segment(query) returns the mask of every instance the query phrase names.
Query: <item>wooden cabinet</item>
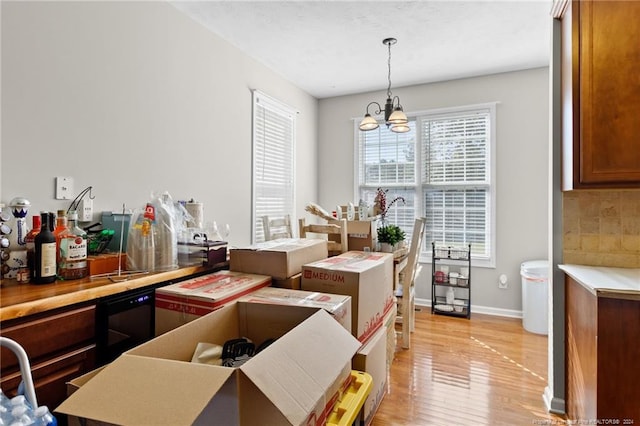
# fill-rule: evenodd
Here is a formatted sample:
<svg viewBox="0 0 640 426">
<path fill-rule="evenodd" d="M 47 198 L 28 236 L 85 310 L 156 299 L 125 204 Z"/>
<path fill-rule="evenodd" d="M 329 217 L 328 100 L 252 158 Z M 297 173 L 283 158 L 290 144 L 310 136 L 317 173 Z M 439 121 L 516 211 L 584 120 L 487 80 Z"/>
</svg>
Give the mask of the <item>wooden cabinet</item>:
<svg viewBox="0 0 640 426">
<path fill-rule="evenodd" d="M 566 406 L 569 419 L 591 421 L 612 419 L 620 422 L 611 424 L 638 424 L 640 420 L 640 386 L 640 369 L 638 363 L 640 354 L 640 300 L 622 297 L 598 296 L 567 275 L 566 280 L 566 340 L 565 344 L 566 364 Z"/>
<path fill-rule="evenodd" d="M 563 189 L 596 188 L 617 188 L 640 187 L 640 24 L 640 1 L 624 1 L 572 0 L 564 7 L 556 7 L 562 20 L 562 51 L 561 72 L 562 76 L 563 168 Z"/>
<path fill-rule="evenodd" d="M 55 311 L 48 314 L 36 315 L 18 320 L 2 322 L 1 335 L 14 340 L 22 346 L 29 357 L 38 405 L 46 405 L 53 411 L 66 397 L 66 382 L 93 369 L 95 365 L 95 304 L 77 308 Z M 1 389 L 8 395 L 13 396 L 22 378 L 16 356 L 9 349 L 1 348 Z"/>
</svg>

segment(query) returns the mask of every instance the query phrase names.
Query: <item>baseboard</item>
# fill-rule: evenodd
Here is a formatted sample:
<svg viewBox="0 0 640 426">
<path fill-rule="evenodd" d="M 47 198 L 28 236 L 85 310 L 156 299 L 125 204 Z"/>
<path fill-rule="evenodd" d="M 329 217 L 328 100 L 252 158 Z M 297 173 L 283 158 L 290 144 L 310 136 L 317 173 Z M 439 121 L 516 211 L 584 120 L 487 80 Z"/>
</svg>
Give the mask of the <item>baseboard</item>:
<svg viewBox="0 0 640 426">
<path fill-rule="evenodd" d="M 512 310 L 485 306 L 471 305 L 471 314 L 475 313 L 491 315 L 505 317 L 518 318 L 522 318 L 522 311 Z M 415 301 L 416 306 L 419 306 L 423 308 L 431 308 L 431 299 L 424 299 L 416 298 Z"/>
<path fill-rule="evenodd" d="M 553 397 L 551 389 L 547 386 L 544 391 L 542 397 L 548 412 L 560 415 L 566 415 L 565 400 L 560 398 Z"/>
</svg>

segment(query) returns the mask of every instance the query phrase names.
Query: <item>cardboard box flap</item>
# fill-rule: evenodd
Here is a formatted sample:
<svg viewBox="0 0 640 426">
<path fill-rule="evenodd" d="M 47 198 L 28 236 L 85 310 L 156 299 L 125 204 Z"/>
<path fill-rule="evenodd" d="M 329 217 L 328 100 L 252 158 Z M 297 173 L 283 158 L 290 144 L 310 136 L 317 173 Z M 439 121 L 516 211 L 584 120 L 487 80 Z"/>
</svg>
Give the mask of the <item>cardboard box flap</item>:
<svg viewBox="0 0 640 426">
<path fill-rule="evenodd" d="M 324 396 L 325 391 L 337 378 L 344 367 L 358 350 L 360 343 L 324 310 L 320 310 L 264 350 L 261 355 L 244 364 L 240 369 L 282 413 L 293 424 L 300 424 L 305 420 L 308 414 Z"/>
<path fill-rule="evenodd" d="M 233 369 L 215 368 L 205 365 L 193 364 L 176 361 L 127 355 L 123 355 L 106 367 L 63 402 L 55 411 L 61 413 L 121 425 L 141 425 L 145 424 L 162 425 L 173 425 L 192 424 L 209 403 L 218 390 L 222 387 L 233 373 Z M 181 402 L 180 398 L 187 398 L 189 403 Z"/>
</svg>

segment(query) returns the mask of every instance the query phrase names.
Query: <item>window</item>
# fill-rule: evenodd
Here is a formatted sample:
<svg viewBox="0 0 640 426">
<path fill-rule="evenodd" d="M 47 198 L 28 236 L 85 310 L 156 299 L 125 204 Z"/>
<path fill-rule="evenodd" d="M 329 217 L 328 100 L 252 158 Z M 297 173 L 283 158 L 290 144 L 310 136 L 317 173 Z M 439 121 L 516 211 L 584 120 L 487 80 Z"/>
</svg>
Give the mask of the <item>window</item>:
<svg viewBox="0 0 640 426">
<path fill-rule="evenodd" d="M 253 91 L 253 229 L 252 242 L 260 242 L 265 240 L 261 217 L 265 215 L 276 217 L 287 215 L 294 217 L 294 165 L 295 111 L 286 105 L 258 91 Z"/>
<path fill-rule="evenodd" d="M 356 128 L 358 143 L 358 193 L 362 199 L 371 204 L 378 186 L 388 190 L 388 201 L 400 195 L 406 200 L 406 204 L 398 203 L 389 211 L 389 221 L 398 224 L 410 236 L 415 217 L 423 216 L 427 218 L 423 251 L 430 259 L 431 241 L 441 244 L 461 245 L 472 244 L 472 256 L 478 265 L 494 266 L 494 191 L 493 154 L 495 142 L 495 104 L 468 107 L 408 114 L 411 130 L 403 134 L 393 133 L 382 124 L 376 131 L 361 132 Z"/>
</svg>

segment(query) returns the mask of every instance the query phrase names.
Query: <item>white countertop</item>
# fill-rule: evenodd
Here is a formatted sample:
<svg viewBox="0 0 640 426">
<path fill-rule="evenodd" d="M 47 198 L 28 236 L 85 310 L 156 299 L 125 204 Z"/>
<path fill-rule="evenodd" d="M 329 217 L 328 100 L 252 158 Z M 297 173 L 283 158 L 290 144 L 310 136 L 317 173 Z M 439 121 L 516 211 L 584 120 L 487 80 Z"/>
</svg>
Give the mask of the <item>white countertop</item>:
<svg viewBox="0 0 640 426">
<path fill-rule="evenodd" d="M 559 268 L 588 289 L 593 293 L 597 294 L 602 293 L 614 293 L 640 296 L 640 268 L 625 268 L 603 267 L 580 265 L 559 265 Z"/>
</svg>

